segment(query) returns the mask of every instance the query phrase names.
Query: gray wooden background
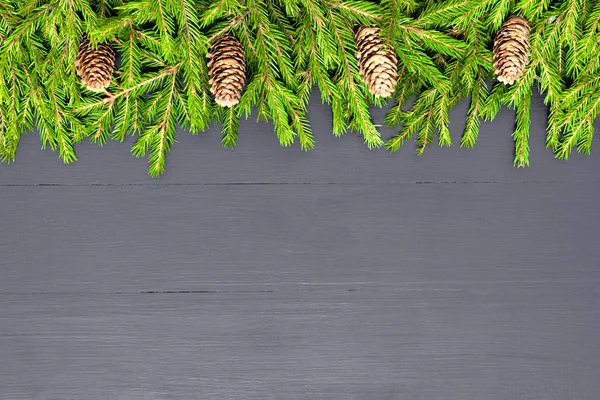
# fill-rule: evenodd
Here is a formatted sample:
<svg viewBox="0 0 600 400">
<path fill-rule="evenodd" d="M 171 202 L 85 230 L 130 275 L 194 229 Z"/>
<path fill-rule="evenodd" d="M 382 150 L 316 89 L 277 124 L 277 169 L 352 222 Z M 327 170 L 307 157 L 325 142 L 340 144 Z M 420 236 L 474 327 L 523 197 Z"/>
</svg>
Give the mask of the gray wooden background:
<svg viewBox="0 0 600 400">
<path fill-rule="evenodd" d="M 167 173 L 160 179 L 148 178 L 146 161 L 132 158 L 128 145 L 109 143 L 102 150 L 91 144 L 78 145 L 79 162 L 66 167 L 49 151 L 42 152 L 36 133 L 23 138 L 16 163 L 0 168 L 0 399 L 86 400 L 275 399 L 378 400 L 598 400 L 600 396 L 600 146 L 597 139 L 591 156 L 574 155 L 568 162 L 557 160 L 544 147 L 545 111 L 538 97 L 532 117 L 531 168 L 518 170 L 512 167 L 512 112 L 504 109 L 493 123 L 483 123 L 480 141 L 473 151 L 458 148 L 467 103 L 454 109 L 451 126 L 456 146 L 444 149 L 433 146 L 419 159 L 411 142 L 395 155 L 365 149 L 359 136 L 332 137 L 328 109 L 314 96 L 309 113 L 318 147 L 310 153 L 280 147 L 269 125 L 243 121 L 238 149 L 221 149 L 219 127 L 194 137 L 182 131 L 168 159 Z M 375 109 L 374 118 L 382 123 L 385 110 Z M 394 131 L 381 129 L 388 138 Z"/>
</svg>

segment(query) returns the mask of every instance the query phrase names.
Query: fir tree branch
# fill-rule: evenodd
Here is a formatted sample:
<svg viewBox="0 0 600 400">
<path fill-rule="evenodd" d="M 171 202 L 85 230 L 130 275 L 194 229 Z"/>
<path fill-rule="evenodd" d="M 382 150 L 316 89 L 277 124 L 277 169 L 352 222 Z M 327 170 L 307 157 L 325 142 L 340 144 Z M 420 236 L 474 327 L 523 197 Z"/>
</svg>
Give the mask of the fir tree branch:
<svg viewBox="0 0 600 400">
<path fill-rule="evenodd" d="M 534 20 L 542 15 L 549 7 L 553 0 L 520 0 L 515 7 L 516 9 L 521 11 L 526 19 L 530 20 Z"/>
<path fill-rule="evenodd" d="M 421 41 L 425 46 L 433 51 L 449 56 L 458 58 L 462 57 L 467 49 L 467 44 L 434 30 L 425 30 L 420 28 L 416 28 L 409 25 L 397 24 L 398 27 L 406 31 L 409 37 Z"/>
<path fill-rule="evenodd" d="M 508 16 L 510 12 L 514 7 L 515 0 L 496 0 L 490 8 L 486 19 L 489 26 L 495 31 L 499 30 L 501 26 Z"/>
<path fill-rule="evenodd" d="M 325 2 L 330 9 L 336 9 L 342 12 L 347 18 L 355 20 L 363 25 L 367 25 L 376 21 L 384 21 L 384 18 L 380 14 L 380 8 L 373 3 L 359 0 L 345 0 L 347 1 L 329 2 Z"/>
<path fill-rule="evenodd" d="M 238 111 L 233 107 L 226 109 L 221 108 L 220 111 L 221 114 L 219 119 L 222 121 L 222 143 L 223 147 L 230 148 L 236 147 L 237 143 L 239 124 Z"/>
<path fill-rule="evenodd" d="M 386 142 L 385 146 L 391 153 L 398 151 L 403 143 L 411 139 L 414 134 L 420 131 L 424 123 L 429 123 L 428 120 L 431 116 L 435 100 L 439 93 L 436 88 L 431 88 L 422 92 L 410 111 L 406 113 L 403 119 L 403 126 L 399 133 Z M 427 131 L 424 136 L 420 137 L 418 151 L 421 155 L 428 142 L 429 135 Z"/>
<path fill-rule="evenodd" d="M 139 134 L 143 127 L 140 114 L 140 100 L 138 96 L 125 95 L 122 102 L 122 106 L 118 108 L 114 122 L 114 126 L 112 134 L 113 139 L 122 142 L 127 135 Z"/>
<path fill-rule="evenodd" d="M 466 14 L 469 10 L 470 7 L 476 6 L 472 0 L 447 0 L 449 1 L 432 2 L 424 9 L 420 12 L 418 17 L 419 25 L 420 26 L 425 28 L 445 25 L 449 21 L 453 21 L 459 16 Z M 480 1 L 485 3 L 486 0 Z"/>
<path fill-rule="evenodd" d="M 483 117 L 483 111 L 488 93 L 487 92 L 487 83 L 483 77 L 479 74 L 475 89 L 471 93 L 471 98 L 461 142 L 461 147 L 473 148 L 478 138 L 479 132 L 480 121 Z"/>
<path fill-rule="evenodd" d="M 124 88 L 114 95 L 106 91 L 106 96 L 100 100 L 87 104 L 86 104 L 74 110 L 77 112 L 85 111 L 93 108 L 98 107 L 104 104 L 113 102 L 120 97 L 128 94 L 131 92 L 142 94 L 153 89 L 166 77 L 172 76 L 177 73 L 180 64 L 175 65 L 167 68 L 155 75 L 148 76 L 145 79 L 130 87 Z"/>
<path fill-rule="evenodd" d="M 422 84 L 417 74 L 409 74 L 406 68 L 406 66 L 402 65 L 399 71 L 399 83 L 397 84 L 397 88 L 395 96 L 394 106 L 387 113 L 384 121 L 387 126 L 397 126 L 405 115 L 405 112 L 402 108 L 409 97 L 417 93 Z"/>
<path fill-rule="evenodd" d="M 175 113 L 176 85 L 176 74 L 174 73 L 168 77 L 169 81 L 167 86 L 154 96 L 154 103 L 151 102 L 148 111 L 152 120 L 150 124 L 141 132 L 136 142 L 132 148 L 132 154 L 137 157 L 142 157 L 150 150 L 149 163 L 149 174 L 152 176 L 160 176 L 164 171 L 166 153 L 170 150 L 170 146 L 174 141 L 176 126 L 176 119 L 173 114 Z"/>
<path fill-rule="evenodd" d="M 529 145 L 530 119 L 531 95 L 532 93 L 530 85 L 523 95 L 515 105 L 516 113 L 516 128 L 513 134 L 515 145 L 515 154 L 514 165 L 521 167 L 529 166 Z"/>
<path fill-rule="evenodd" d="M 379 4 L 363 0 L 155 0 L 8 0 L 0 4 L 0 94 L 0 158 L 8 163 L 14 159 L 21 133 L 37 125 L 43 146 L 57 151 L 65 163 L 75 160 L 73 144 L 87 137 L 101 145 L 110 137 L 122 141 L 126 135 L 139 135 L 132 151 L 137 157 L 149 153 L 150 172 L 153 177 L 163 173 L 167 151 L 173 143 L 176 125 L 197 134 L 218 119 L 222 124 L 224 147 L 237 143 L 238 116 L 256 111 L 258 119 L 271 120 L 280 143 L 286 147 L 297 139 L 305 151 L 315 145 L 306 116 L 311 92 L 317 85 L 323 102 L 331 105 L 334 135 L 351 130 L 360 132 L 369 148 L 380 146 L 383 142 L 369 114 L 369 103 L 381 106 L 386 102 L 369 94 L 358 73 L 353 30 L 360 25 L 380 26 L 385 41 L 396 51 L 400 68 L 394 104 L 385 117 L 386 125 L 403 127 L 385 146 L 392 151 L 417 133 L 418 154 L 431 144 L 437 129 L 440 145 L 451 145 L 447 114 L 462 97 L 471 98 L 460 146 L 471 147 L 476 143 L 481 118 L 493 119 L 503 104 L 516 109 L 515 146 L 515 166 L 528 165 L 529 110 L 533 83 L 537 84 L 549 109 L 546 144 L 559 158 L 567 158 L 574 149 L 589 154 L 594 131 L 593 122 L 600 112 L 600 65 L 597 61 L 600 30 L 600 2 L 588 0 L 443 0 L 381 0 Z M 239 38 L 246 52 L 248 85 L 238 105 L 231 109 L 216 108 L 210 95 L 205 55 L 210 43 L 227 31 Z M 513 85 L 496 84 L 489 92 L 487 86 L 493 70 L 491 47 L 495 33 L 510 14 L 522 15 L 531 22 L 531 58 L 524 75 Z M 105 93 L 95 94 L 81 88 L 73 64 L 83 32 L 90 37 L 92 46 L 108 41 L 115 42 L 121 63 L 112 84 Z M 403 108 L 411 97 L 417 100 L 407 112 Z"/>
</svg>

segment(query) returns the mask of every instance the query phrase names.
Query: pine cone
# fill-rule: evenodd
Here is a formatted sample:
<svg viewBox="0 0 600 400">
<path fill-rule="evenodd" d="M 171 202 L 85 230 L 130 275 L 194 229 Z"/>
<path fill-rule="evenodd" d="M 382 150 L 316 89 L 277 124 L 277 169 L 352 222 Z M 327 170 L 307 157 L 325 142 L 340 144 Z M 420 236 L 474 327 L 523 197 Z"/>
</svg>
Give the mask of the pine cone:
<svg viewBox="0 0 600 400">
<path fill-rule="evenodd" d="M 211 88 L 211 92 L 215 97 L 215 101 L 220 105 L 224 107 L 231 107 L 239 102 L 246 79 L 246 70 L 245 55 L 241 44 L 235 37 L 229 34 L 225 34 L 216 40 L 212 45 L 207 55 L 210 80 Z"/>
<path fill-rule="evenodd" d="M 511 85 L 521 77 L 529 60 L 530 52 L 529 40 L 530 28 L 529 23 L 524 18 L 517 16 L 513 16 L 506 20 L 497 34 L 494 41 L 493 52 L 493 64 L 498 81 Z"/>
<path fill-rule="evenodd" d="M 88 36 L 84 36 L 79 46 L 77 58 L 75 62 L 76 72 L 81 79 L 82 83 L 90 90 L 100 92 L 110 85 L 114 69 L 115 61 L 115 53 L 113 48 L 109 43 L 99 44 L 96 49 L 90 48 Z"/>
<path fill-rule="evenodd" d="M 370 92 L 377 97 L 387 97 L 392 94 L 396 85 L 398 77 L 397 72 L 397 59 L 393 50 L 384 45 L 380 35 L 380 28 L 376 27 L 360 27 L 355 34 L 355 39 L 357 50 L 356 56 L 358 60 L 359 70 L 360 76 L 367 85 Z"/>
</svg>

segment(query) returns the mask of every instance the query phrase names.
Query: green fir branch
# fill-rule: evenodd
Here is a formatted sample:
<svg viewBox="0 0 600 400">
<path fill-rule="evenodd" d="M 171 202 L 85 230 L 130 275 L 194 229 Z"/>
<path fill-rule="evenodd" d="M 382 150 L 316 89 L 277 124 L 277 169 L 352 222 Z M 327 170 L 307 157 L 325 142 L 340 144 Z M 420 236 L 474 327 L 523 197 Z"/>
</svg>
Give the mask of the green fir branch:
<svg viewBox="0 0 600 400">
<path fill-rule="evenodd" d="M 515 151 L 514 166 L 521 167 L 529 166 L 529 145 L 530 123 L 530 119 L 531 97 L 532 93 L 531 86 L 529 86 L 518 100 L 516 100 L 515 107 L 516 127 L 513 136 L 515 144 Z"/>
<path fill-rule="evenodd" d="M 287 147 L 298 141 L 302 150 L 312 149 L 316 144 L 306 115 L 314 88 L 319 90 L 322 102 L 331 107 L 333 135 L 339 136 L 348 131 L 359 132 L 368 148 L 379 147 L 384 143 L 370 115 L 370 105 L 384 106 L 387 100 L 373 97 L 360 77 L 353 34 L 359 26 L 379 26 L 385 43 L 397 53 L 399 74 L 393 101 L 385 117 L 385 125 L 399 127 L 399 132 L 384 145 L 392 152 L 415 136 L 419 155 L 434 142 L 436 133 L 441 147 L 452 144 L 448 113 L 463 98 L 470 101 L 460 147 L 473 147 L 478 139 L 481 119 L 493 120 L 503 105 L 515 108 L 515 167 L 528 166 L 531 92 L 535 83 L 549 111 L 545 144 L 560 158 L 568 158 L 573 151 L 589 154 L 593 142 L 594 122 L 600 112 L 600 40 L 600 2 L 588 0 L 382 0 L 378 2 L 355 0 L 6 0 L 0 4 L 0 124 L 0 157 L 5 163 L 14 161 L 22 133 L 37 128 L 42 146 L 57 152 L 66 163 L 76 160 L 74 144 L 86 138 L 101 145 L 110 139 L 121 141 L 128 135 L 137 135 L 132 152 L 137 157 L 148 155 L 150 175 L 157 176 L 164 172 L 168 152 L 174 142 L 177 126 L 196 134 L 207 129 L 213 122 L 221 122 L 223 147 L 236 146 L 240 117 L 256 113 L 257 119 L 271 122 L 280 144 Z M 206 54 L 211 43 L 226 32 L 238 37 L 245 51 L 247 66 L 247 85 L 238 105 L 225 109 L 217 106 L 210 93 Z M 491 89 L 493 39 L 508 15 L 525 16 L 531 26 L 529 63 L 521 79 L 509 86 L 496 82 Z M 119 62 L 110 86 L 102 93 L 93 93 L 82 86 L 74 68 L 79 42 L 85 33 L 93 46 L 107 41 L 115 46 Z"/>
</svg>

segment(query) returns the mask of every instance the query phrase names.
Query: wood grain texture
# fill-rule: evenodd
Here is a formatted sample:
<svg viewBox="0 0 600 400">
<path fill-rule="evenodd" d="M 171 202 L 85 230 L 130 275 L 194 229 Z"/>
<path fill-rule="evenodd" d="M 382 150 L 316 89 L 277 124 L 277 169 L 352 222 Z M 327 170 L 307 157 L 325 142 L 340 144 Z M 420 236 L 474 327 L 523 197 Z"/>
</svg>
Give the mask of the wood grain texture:
<svg viewBox="0 0 600 400">
<path fill-rule="evenodd" d="M 50 152 L 40 152 L 33 137 L 24 138 L 17 163 L 0 169 L 0 399 L 173 400 L 193 399 L 462 400 L 597 400 L 600 396 L 600 261 L 599 154 L 558 162 L 543 146 L 543 113 L 538 103 L 532 142 L 532 167 L 524 171 L 512 168 L 509 112 L 483 130 L 481 144 L 474 150 L 432 148 L 424 159 L 413 156 L 410 144 L 398 156 L 366 151 L 357 137 L 330 138 L 325 108 L 311 108 L 319 148 L 313 153 L 278 148 L 270 130 L 244 123 L 239 148 L 232 152 L 219 149 L 217 131 L 194 138 L 181 133 L 164 178 L 152 180 L 145 175 L 145 163 L 131 158 L 125 146 L 80 146 L 81 161 L 71 166 L 61 166 Z M 453 124 L 457 134 L 462 117 L 458 108 Z"/>
</svg>

